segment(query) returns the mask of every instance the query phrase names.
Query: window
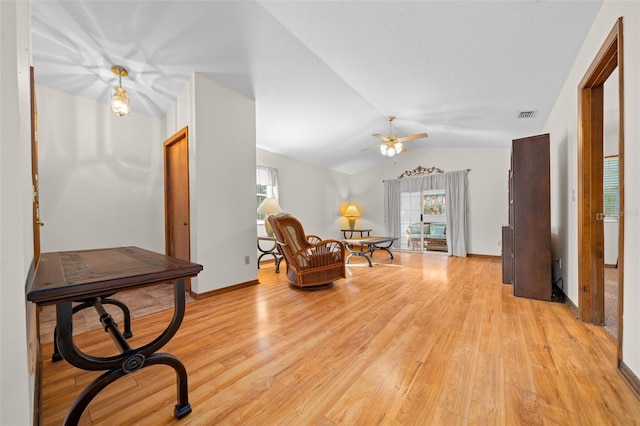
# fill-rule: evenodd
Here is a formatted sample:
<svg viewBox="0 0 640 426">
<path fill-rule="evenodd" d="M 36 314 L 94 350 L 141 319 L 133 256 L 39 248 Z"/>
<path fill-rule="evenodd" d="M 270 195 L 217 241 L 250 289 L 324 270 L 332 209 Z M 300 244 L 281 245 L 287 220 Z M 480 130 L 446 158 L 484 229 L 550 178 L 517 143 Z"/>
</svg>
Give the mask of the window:
<svg viewBox="0 0 640 426">
<path fill-rule="evenodd" d="M 278 199 L 278 184 L 277 169 L 263 166 L 256 166 L 256 211 L 265 198 L 273 198 Z M 256 213 L 258 223 L 264 223 L 265 215 L 260 213 Z"/>
<path fill-rule="evenodd" d="M 619 160 L 618 156 L 604 157 L 604 175 L 603 179 L 604 193 L 604 212 L 606 217 L 618 218 L 619 214 Z"/>
<path fill-rule="evenodd" d="M 440 190 L 434 191 L 425 191 L 423 198 L 423 214 L 427 216 L 444 216 L 446 213 L 446 209 L 445 194 L 444 190 Z M 428 218 L 423 219 L 428 221 Z"/>
</svg>

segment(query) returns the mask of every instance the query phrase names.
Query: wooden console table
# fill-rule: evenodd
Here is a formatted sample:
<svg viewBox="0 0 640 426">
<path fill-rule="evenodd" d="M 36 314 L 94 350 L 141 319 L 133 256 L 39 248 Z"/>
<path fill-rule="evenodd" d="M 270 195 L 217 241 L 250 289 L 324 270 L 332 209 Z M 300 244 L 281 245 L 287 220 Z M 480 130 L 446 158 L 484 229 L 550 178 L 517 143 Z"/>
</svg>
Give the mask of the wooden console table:
<svg viewBox="0 0 640 426">
<path fill-rule="evenodd" d="M 64 425 L 77 425 L 84 410 L 95 396 L 109 384 L 122 377 L 148 366 L 160 364 L 168 365 L 175 370 L 177 378 L 177 404 L 174 410 L 175 417 L 179 419 L 190 413 L 191 409 L 188 399 L 187 372 L 181 361 L 173 355 L 156 352 L 170 341 L 179 328 L 185 314 L 185 278 L 196 276 L 203 269 L 202 265 L 156 253 L 135 247 L 122 247 L 102 249 L 45 253 L 41 255 L 33 283 L 27 290 L 27 299 L 39 305 L 56 304 L 56 341 L 60 354 L 67 362 L 80 369 L 96 371 L 107 370 L 85 388 L 70 407 L 64 421 Z M 172 283 L 174 287 L 174 315 L 167 328 L 154 340 L 138 348 L 131 348 L 115 322 L 103 306 L 102 299 L 116 292 L 159 283 Z M 91 304 L 99 314 L 102 325 L 120 351 L 121 355 L 106 357 L 97 357 L 86 354 L 76 347 L 73 341 L 73 309 L 72 304 L 75 300 Z"/>
</svg>

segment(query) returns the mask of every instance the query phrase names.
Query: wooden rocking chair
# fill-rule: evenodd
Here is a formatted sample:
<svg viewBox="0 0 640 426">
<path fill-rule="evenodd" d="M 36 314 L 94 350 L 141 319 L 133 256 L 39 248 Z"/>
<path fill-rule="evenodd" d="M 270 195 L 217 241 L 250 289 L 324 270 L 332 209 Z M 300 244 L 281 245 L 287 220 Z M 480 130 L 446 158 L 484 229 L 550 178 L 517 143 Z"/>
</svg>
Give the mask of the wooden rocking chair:
<svg viewBox="0 0 640 426">
<path fill-rule="evenodd" d="M 288 282 L 292 285 L 302 288 L 308 288 L 332 286 L 334 280 L 346 277 L 345 268 L 345 249 L 342 242 L 335 240 L 322 240 L 314 235 L 306 235 L 300 222 L 293 216 L 286 214 L 267 217 L 272 228 L 281 252 L 286 262 L 286 273 Z"/>
</svg>

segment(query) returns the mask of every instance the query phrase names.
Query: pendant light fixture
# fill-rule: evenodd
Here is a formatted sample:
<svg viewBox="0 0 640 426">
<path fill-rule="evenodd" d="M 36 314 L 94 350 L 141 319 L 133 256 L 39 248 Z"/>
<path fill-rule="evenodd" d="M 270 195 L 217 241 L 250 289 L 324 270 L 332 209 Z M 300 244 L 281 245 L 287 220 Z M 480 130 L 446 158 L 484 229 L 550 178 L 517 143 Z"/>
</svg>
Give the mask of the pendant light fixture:
<svg viewBox="0 0 640 426">
<path fill-rule="evenodd" d="M 121 66 L 117 65 L 113 65 L 111 69 L 114 74 L 118 75 L 118 86 L 115 87 L 113 93 L 111 97 L 111 105 L 112 111 L 119 116 L 123 116 L 130 112 L 129 106 L 130 102 L 126 94 L 126 90 L 122 86 L 122 77 L 128 77 L 128 70 Z"/>
</svg>

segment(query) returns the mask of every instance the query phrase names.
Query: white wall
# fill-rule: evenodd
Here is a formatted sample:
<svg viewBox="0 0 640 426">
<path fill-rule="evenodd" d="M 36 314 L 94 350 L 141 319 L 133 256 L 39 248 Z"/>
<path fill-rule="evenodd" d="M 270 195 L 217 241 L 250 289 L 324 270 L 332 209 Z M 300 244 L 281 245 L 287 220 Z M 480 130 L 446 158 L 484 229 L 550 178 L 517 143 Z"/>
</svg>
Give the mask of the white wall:
<svg viewBox="0 0 640 426">
<path fill-rule="evenodd" d="M 205 269 L 200 275 L 198 292 L 204 292 L 258 279 L 255 252 L 255 170 L 256 122 L 254 101 L 218 83 L 196 74 L 195 84 L 196 115 L 195 126 L 197 130 L 196 151 L 196 177 L 194 194 L 197 201 L 196 261 L 203 264 Z M 244 263 L 247 255 L 250 259 L 249 264 Z"/>
<path fill-rule="evenodd" d="M 617 220 L 613 220 L 605 219 L 604 224 L 604 261 L 605 265 L 610 266 L 616 265 L 618 260 L 618 246 L 619 224 Z"/>
<path fill-rule="evenodd" d="M 37 98 L 39 115 L 40 211 L 45 224 L 41 231 L 42 252 L 132 245 L 155 251 L 164 252 L 164 223 L 162 151 L 163 143 L 162 121 L 154 117 L 133 113 L 120 118 L 111 111 L 109 105 L 42 86 L 37 86 Z"/>
<path fill-rule="evenodd" d="M 0 1 L 0 27 L 2 31 L 0 40 L 0 163 L 0 334 L 2 341 L 0 348 L 0 425 L 27 425 L 32 423 L 33 413 L 34 372 L 33 357 L 28 355 L 28 337 L 27 328 L 32 326 L 34 308 L 30 302 L 25 302 L 25 286 L 29 269 L 33 259 L 31 195 L 30 107 L 29 103 L 30 27 L 29 4 L 24 1 Z"/>
<path fill-rule="evenodd" d="M 255 136 L 255 101 L 199 74 L 194 74 L 165 117 L 166 138 L 185 126 L 189 125 L 189 140 L 191 204 L 191 255 L 192 261 L 202 264 L 204 269 L 192 284 L 193 292 L 203 293 L 230 286 L 257 280 L 256 255 L 255 190 Z M 249 264 L 245 263 L 245 256 L 249 256 Z"/>
<path fill-rule="evenodd" d="M 279 204 L 284 211 L 293 215 L 301 221 L 307 234 L 315 234 L 325 239 L 342 237 L 340 230 L 346 226 L 346 219 L 340 216 L 340 207 L 350 199 L 349 190 L 350 176 L 345 174 L 313 165 L 263 150 L 256 149 L 256 165 L 271 167 L 278 169 L 279 187 Z M 258 229 L 258 234 L 263 234 L 263 229 Z M 255 213 L 253 217 L 255 225 Z"/>
<path fill-rule="evenodd" d="M 192 74 L 191 78 L 186 82 L 184 87 L 168 110 L 163 120 L 165 135 L 167 139 L 174 134 L 186 126 L 189 126 L 189 137 L 194 139 L 197 132 L 194 125 L 195 107 L 194 96 L 195 74 Z M 191 143 L 189 153 L 191 162 L 192 158 L 192 145 Z"/>
<path fill-rule="evenodd" d="M 440 168 L 446 172 L 469 169 L 468 180 L 469 201 L 468 214 L 469 222 L 467 251 L 472 254 L 501 255 L 501 227 L 508 223 L 508 174 L 510 159 L 510 148 L 500 147 L 466 148 L 447 148 L 428 147 L 409 151 L 396 157 L 389 159 L 383 164 L 355 174 L 351 176 L 351 200 L 361 205 L 363 210 L 357 226 L 374 229 L 372 234 L 385 235 L 384 214 L 384 189 L 383 180 L 396 178 L 407 170 L 412 170 L 419 166 Z"/>
<path fill-rule="evenodd" d="M 636 308 L 640 300 L 640 262 L 635 261 L 640 251 L 640 168 L 635 166 L 640 155 L 640 122 L 637 118 L 640 114 L 640 19 L 640 2 L 605 1 L 588 35 L 544 128 L 551 134 L 552 151 L 551 178 L 552 202 L 552 227 L 555 231 L 556 246 L 554 256 L 563 258 L 562 276 L 566 293 L 573 303 L 578 304 L 578 282 L 577 271 L 579 263 L 577 244 L 577 203 L 576 199 L 577 181 L 577 87 L 618 18 L 623 17 L 625 91 L 624 106 L 625 116 L 624 131 L 625 139 L 624 154 L 626 163 L 624 181 L 625 207 L 624 252 L 626 261 L 622 272 L 624 279 L 624 291 L 622 355 L 623 361 L 636 375 L 640 377 L 640 310 Z"/>
</svg>

